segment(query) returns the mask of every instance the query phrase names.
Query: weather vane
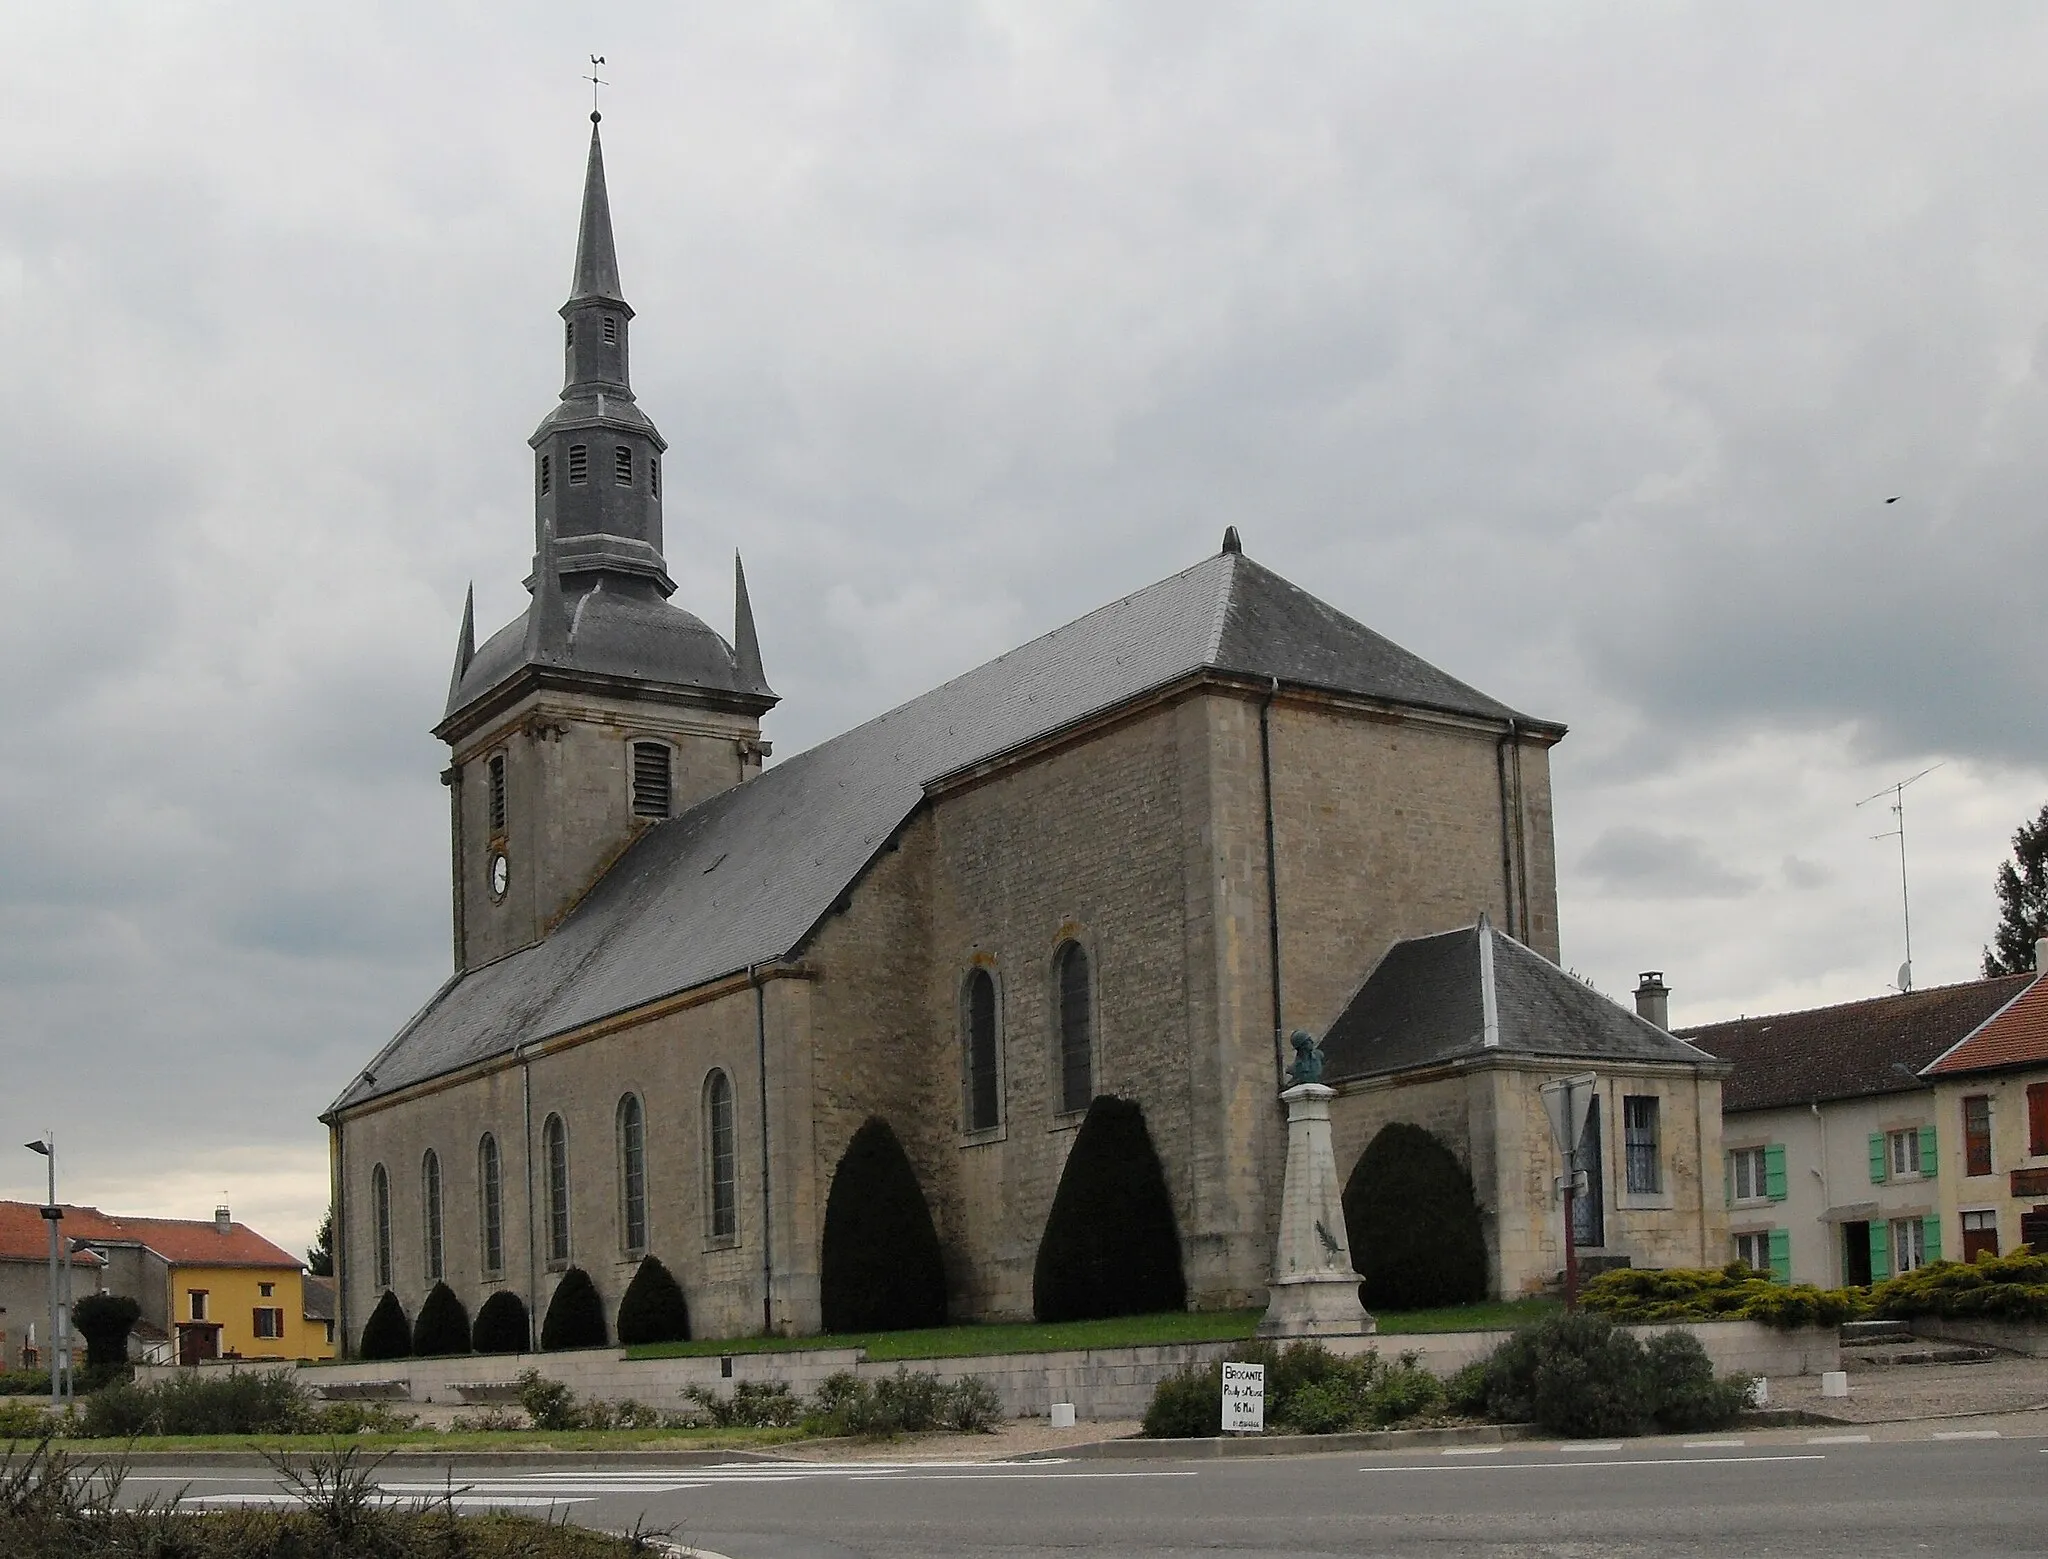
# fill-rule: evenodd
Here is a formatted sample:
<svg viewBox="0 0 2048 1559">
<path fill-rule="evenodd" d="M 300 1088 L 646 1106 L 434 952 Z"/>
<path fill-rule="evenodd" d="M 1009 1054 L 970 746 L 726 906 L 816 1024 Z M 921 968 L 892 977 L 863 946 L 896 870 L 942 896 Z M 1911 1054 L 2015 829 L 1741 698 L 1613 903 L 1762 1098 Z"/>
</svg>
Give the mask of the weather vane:
<svg viewBox="0 0 2048 1559">
<path fill-rule="evenodd" d="M 599 91 L 603 85 L 610 84 L 597 76 L 597 67 L 604 65 L 606 61 L 604 56 L 590 56 L 591 73 L 582 79 L 590 81 L 593 87 L 593 101 L 592 118 L 595 123 L 600 117 Z"/>
</svg>

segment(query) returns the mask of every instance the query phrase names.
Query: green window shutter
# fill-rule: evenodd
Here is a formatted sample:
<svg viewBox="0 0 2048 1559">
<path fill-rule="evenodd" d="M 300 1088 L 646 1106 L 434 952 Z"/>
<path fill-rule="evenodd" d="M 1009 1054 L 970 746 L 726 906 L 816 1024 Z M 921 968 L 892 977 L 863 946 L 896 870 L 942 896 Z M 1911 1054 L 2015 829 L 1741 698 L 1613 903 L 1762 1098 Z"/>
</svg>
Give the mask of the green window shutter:
<svg viewBox="0 0 2048 1559">
<path fill-rule="evenodd" d="M 1772 1276 L 1775 1281 L 1782 1284 L 1788 1284 L 1792 1281 L 1791 1268 L 1790 1236 L 1788 1229 L 1776 1228 L 1769 1231 L 1769 1253 Z"/>
<path fill-rule="evenodd" d="M 1773 1201 L 1783 1201 L 1787 1199 L 1788 1191 L 1786 1164 L 1786 1150 L 1784 1144 L 1773 1144 L 1766 1147 L 1766 1181 L 1768 1198 Z"/>
<path fill-rule="evenodd" d="M 1724 1153 L 1724 1183 L 1725 1203 L 1729 1208 L 1733 1206 L 1734 1199 L 1733 1155 Z"/>
<path fill-rule="evenodd" d="M 1936 1129 L 1932 1124 L 1919 1128 L 1918 1137 L 1921 1175 L 1932 1179 L 1938 1175 L 1938 1158 Z"/>
<path fill-rule="evenodd" d="M 1871 1183 L 1883 1183 L 1886 1179 L 1886 1136 L 1880 1132 L 1874 1132 L 1869 1134 L 1869 1169 Z"/>
<path fill-rule="evenodd" d="M 1869 1241 L 1873 1282 L 1881 1281 L 1892 1276 L 1889 1242 L 1888 1225 L 1880 1221 L 1873 1221 L 1869 1227 Z"/>
<path fill-rule="evenodd" d="M 1931 1263 L 1942 1259 L 1941 1239 L 1942 1227 L 1941 1220 L 1938 1215 L 1927 1216 L 1923 1221 L 1924 1249 L 1925 1259 Z"/>
</svg>

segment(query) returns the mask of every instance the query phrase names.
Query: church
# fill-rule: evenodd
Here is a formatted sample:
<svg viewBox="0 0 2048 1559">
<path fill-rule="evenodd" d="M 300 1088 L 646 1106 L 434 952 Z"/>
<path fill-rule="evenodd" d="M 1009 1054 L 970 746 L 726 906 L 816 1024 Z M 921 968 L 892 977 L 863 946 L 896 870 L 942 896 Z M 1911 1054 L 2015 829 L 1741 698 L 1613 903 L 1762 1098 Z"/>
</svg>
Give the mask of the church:
<svg viewBox="0 0 2048 1559">
<path fill-rule="evenodd" d="M 1036 1248 L 1078 1124 L 1099 1095 L 1138 1103 L 1164 1170 L 1193 1308 L 1263 1304 L 1279 1219 L 1288 1033 L 1300 1026 L 1325 1040 L 1340 1171 L 1392 1120 L 1422 1124 L 1452 1148 L 1475 1180 L 1495 1293 L 1525 1293 L 1555 1279 L 1564 1258 L 1539 1082 L 1587 1070 L 1605 1079 L 1589 1129 L 1621 1150 L 1593 1156 L 1594 1254 L 1655 1265 L 1724 1260 L 1718 1090 L 1725 1067 L 1561 970 L 1548 754 L 1565 729 L 1475 691 L 1252 560 L 1232 529 L 1218 551 L 809 750 L 769 765 L 762 723 L 776 703 L 737 559 L 730 640 L 676 602 L 664 555 L 663 438 L 630 387 L 630 330 L 594 113 L 571 295 L 561 310 L 566 385 L 530 440 L 535 536 L 526 610 L 480 643 L 466 607 L 439 737 L 448 744 L 454 973 L 328 1108 L 342 1338 L 352 1343 L 387 1290 L 411 1313 L 444 1280 L 473 1313 L 494 1291 L 516 1292 L 536 1324 L 563 1272 L 585 1271 L 612 1312 L 643 1256 L 657 1255 L 683 1285 L 698 1336 L 817 1332 L 824 1215 L 836 1166 L 864 1122 L 887 1121 L 916 1171 L 941 1242 L 953 1320 L 1028 1318 Z"/>
</svg>

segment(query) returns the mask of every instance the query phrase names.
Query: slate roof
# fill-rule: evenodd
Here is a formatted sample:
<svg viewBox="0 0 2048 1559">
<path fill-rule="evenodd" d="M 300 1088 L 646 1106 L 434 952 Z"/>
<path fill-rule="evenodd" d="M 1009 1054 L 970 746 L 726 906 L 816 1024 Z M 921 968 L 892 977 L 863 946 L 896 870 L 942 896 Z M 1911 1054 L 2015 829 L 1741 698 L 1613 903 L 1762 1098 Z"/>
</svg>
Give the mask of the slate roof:
<svg viewBox="0 0 2048 1559">
<path fill-rule="evenodd" d="M 334 1279 L 315 1276 L 309 1273 L 302 1277 L 302 1310 L 304 1320 L 331 1321 L 336 1320 L 336 1283 Z"/>
<path fill-rule="evenodd" d="M 1929 1078 L 1949 1077 L 2018 1067 L 2048 1065 L 2048 982 L 2037 976 L 2019 976 L 2028 982 L 2020 993 L 1922 1071 Z"/>
<path fill-rule="evenodd" d="M 1207 670 L 1502 722 L 1514 719 L 1539 738 L 1559 737 L 1563 727 L 1524 716 L 1449 676 L 1234 550 L 1227 550 L 1041 637 L 715 797 L 641 836 L 543 943 L 452 979 L 346 1089 L 332 1108 L 338 1110 L 508 1052 L 513 1048 L 791 954 L 921 802 L 928 784 Z"/>
<path fill-rule="evenodd" d="M 1735 1071 L 1723 1084 L 1723 1111 L 1738 1112 L 1914 1091 L 1928 1086 L 1918 1073 L 2013 999 L 2034 977 L 2018 975 L 1891 995 L 1798 1012 L 1750 1017 L 1678 1031 L 1702 1049 L 1735 1065 Z"/>
<path fill-rule="evenodd" d="M 1702 1064 L 1710 1058 L 1606 997 L 1539 954 L 1482 921 L 1472 927 L 1400 941 L 1387 952 L 1322 1039 L 1326 1082 L 1391 1074 L 1473 1058 L 1494 1052 L 1568 1060 Z"/>
</svg>

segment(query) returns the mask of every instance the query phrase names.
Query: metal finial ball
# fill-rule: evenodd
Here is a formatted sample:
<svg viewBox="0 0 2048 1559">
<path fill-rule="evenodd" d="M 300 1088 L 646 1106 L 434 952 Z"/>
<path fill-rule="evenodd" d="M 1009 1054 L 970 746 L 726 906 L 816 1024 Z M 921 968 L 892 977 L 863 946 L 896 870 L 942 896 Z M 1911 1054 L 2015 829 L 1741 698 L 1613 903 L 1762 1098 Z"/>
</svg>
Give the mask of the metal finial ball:
<svg viewBox="0 0 2048 1559">
<path fill-rule="evenodd" d="M 590 115 L 590 119 L 593 124 L 599 123 L 602 117 L 600 112 L 593 110 Z"/>
</svg>

